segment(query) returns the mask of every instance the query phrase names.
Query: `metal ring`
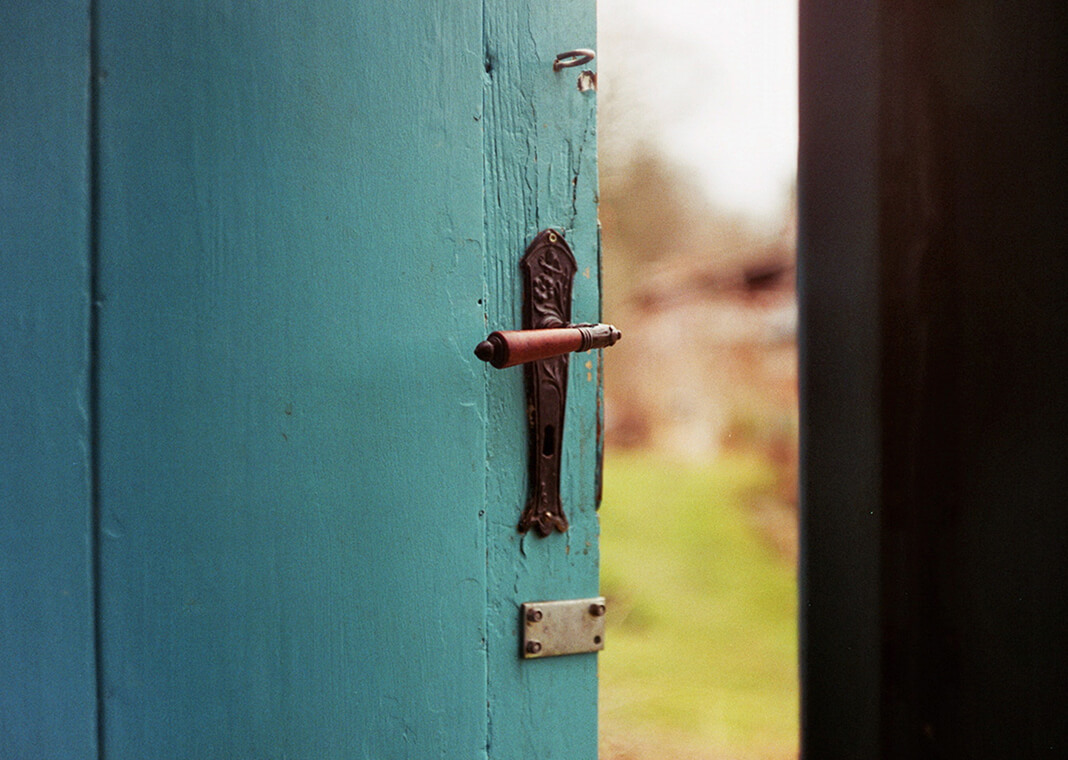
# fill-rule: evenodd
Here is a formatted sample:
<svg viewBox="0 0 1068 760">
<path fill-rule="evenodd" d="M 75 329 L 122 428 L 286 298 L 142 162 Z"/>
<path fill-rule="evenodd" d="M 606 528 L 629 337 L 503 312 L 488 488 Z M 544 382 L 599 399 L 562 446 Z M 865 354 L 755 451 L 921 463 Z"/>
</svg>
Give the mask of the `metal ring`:
<svg viewBox="0 0 1068 760">
<path fill-rule="evenodd" d="M 553 70 L 557 72 L 564 68 L 568 68 L 583 65 L 592 61 L 595 57 L 595 51 L 588 49 L 577 49 L 558 54 L 555 59 L 553 65 Z"/>
</svg>

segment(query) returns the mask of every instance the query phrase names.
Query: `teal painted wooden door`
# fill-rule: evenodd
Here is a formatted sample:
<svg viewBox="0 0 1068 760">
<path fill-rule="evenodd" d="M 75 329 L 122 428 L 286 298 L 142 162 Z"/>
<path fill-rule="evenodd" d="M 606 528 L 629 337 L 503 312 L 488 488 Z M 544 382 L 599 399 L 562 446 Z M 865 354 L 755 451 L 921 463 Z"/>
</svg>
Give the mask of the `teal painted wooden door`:
<svg viewBox="0 0 1068 760">
<path fill-rule="evenodd" d="M 519 256 L 539 230 L 563 229 L 578 261 L 573 318 L 599 318 L 594 93 L 577 90 L 577 70 L 552 71 L 555 54 L 595 43 L 590 1 L 415 2 L 99 3 L 5 8 L 4 38 L 29 56 L 4 83 L 3 184 L 4 304 L 5 418 L 17 419 L 18 436 L 5 442 L 2 494 L 0 756 L 135 758 L 594 758 L 596 754 L 596 654 L 524 661 L 519 657 L 519 603 L 597 594 L 596 439 L 599 362 L 595 353 L 572 357 L 561 485 L 572 528 L 544 539 L 515 531 L 526 493 L 526 413 L 522 369 L 493 370 L 471 353 L 488 331 L 520 326 Z"/>
</svg>

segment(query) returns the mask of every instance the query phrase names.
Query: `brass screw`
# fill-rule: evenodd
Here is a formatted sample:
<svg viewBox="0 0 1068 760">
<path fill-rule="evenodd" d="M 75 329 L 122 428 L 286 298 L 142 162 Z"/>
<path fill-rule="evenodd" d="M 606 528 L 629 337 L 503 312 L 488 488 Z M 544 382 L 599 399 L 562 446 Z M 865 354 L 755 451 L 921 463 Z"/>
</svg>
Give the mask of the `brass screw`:
<svg viewBox="0 0 1068 760">
<path fill-rule="evenodd" d="M 550 232 L 548 236 L 549 242 L 552 243 L 556 243 L 558 239 L 557 235 L 555 233 L 551 232 Z"/>
<path fill-rule="evenodd" d="M 536 641 L 528 641 L 526 645 L 526 652 L 529 654 L 538 654 L 542 650 L 542 646 L 540 642 Z"/>
<path fill-rule="evenodd" d="M 533 623 L 541 621 L 543 617 L 542 611 L 537 609 L 529 609 L 526 615 L 526 619 L 528 623 Z"/>
</svg>

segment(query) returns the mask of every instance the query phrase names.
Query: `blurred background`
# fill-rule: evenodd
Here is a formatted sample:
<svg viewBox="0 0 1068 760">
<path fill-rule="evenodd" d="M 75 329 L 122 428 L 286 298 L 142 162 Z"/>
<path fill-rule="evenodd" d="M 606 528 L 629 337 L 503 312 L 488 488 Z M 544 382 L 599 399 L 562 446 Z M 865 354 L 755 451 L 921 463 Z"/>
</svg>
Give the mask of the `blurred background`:
<svg viewBox="0 0 1068 760">
<path fill-rule="evenodd" d="M 605 760 L 661 758 L 797 758 L 798 710 L 796 607 L 798 417 L 796 382 L 795 216 L 797 3 L 791 0 L 598 0 L 600 216 L 603 227 L 604 319 L 621 327 L 625 339 L 606 353 L 605 488 L 602 509 L 602 587 L 609 600 L 609 645 L 600 657 L 601 755 Z"/>
</svg>

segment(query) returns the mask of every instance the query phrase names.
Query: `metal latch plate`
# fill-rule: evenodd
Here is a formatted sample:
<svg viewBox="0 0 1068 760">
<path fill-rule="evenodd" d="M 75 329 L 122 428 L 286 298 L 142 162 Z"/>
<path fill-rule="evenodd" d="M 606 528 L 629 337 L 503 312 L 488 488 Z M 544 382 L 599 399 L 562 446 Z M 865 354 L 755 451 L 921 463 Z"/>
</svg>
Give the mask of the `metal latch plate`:
<svg viewBox="0 0 1068 760">
<path fill-rule="evenodd" d="M 555 601 L 529 602 L 521 604 L 522 640 L 522 657 L 532 659 L 571 654 L 595 652 L 604 649 L 605 625 L 605 597 Z"/>
</svg>

